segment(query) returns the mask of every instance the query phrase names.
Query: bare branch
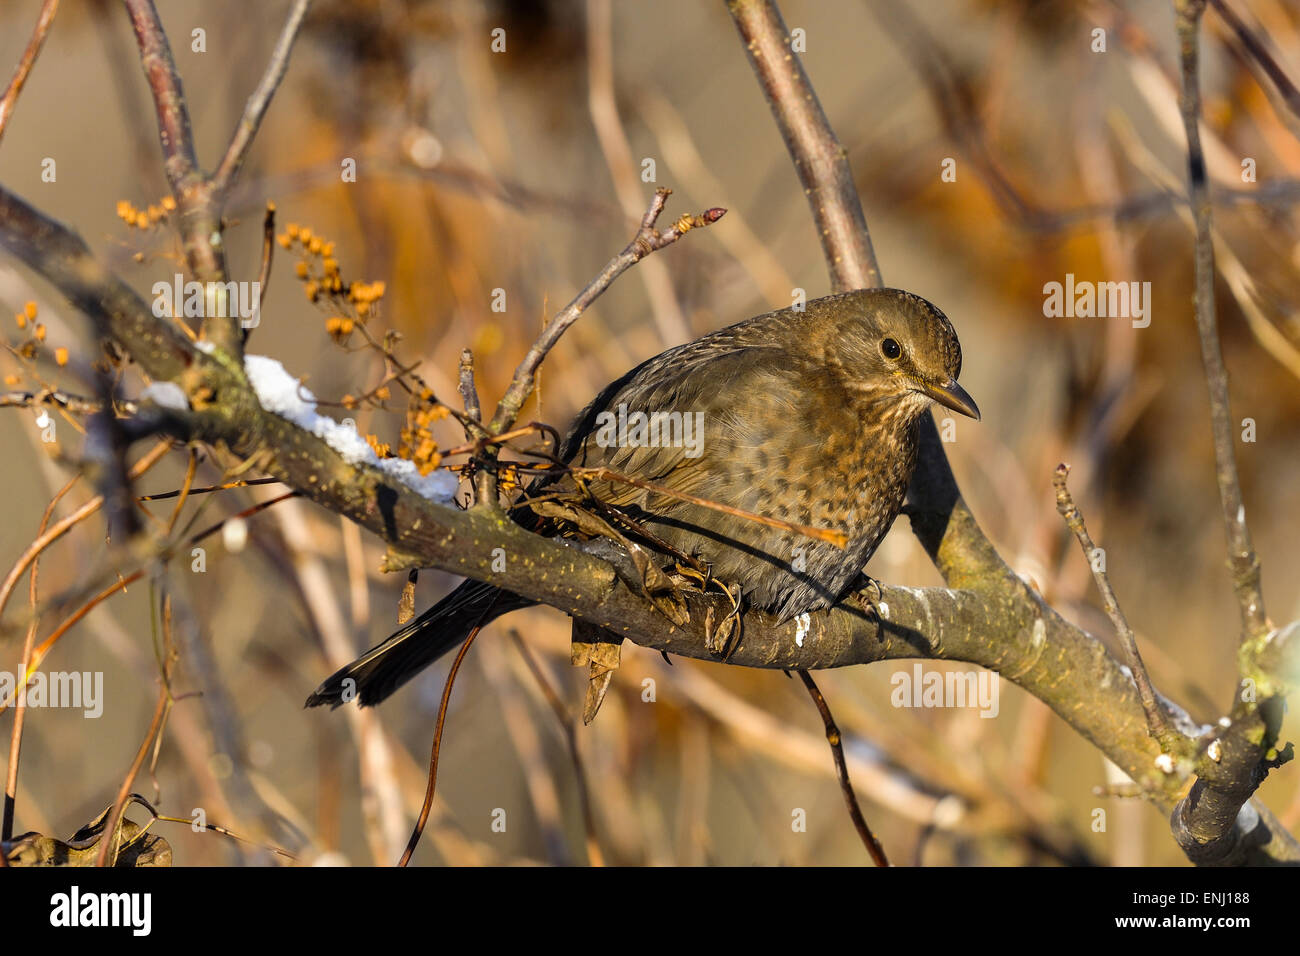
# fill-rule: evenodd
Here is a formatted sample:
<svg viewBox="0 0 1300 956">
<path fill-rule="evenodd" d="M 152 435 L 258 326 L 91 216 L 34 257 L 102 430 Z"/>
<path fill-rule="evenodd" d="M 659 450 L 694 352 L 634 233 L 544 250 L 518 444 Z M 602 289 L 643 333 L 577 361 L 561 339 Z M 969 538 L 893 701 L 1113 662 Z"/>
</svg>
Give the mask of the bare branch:
<svg viewBox="0 0 1300 956">
<path fill-rule="evenodd" d="M 838 143 L 798 56 L 791 50 L 788 30 L 775 4 L 769 0 L 728 0 L 728 9 L 745 44 L 747 55 L 776 119 L 806 195 L 830 271 L 833 292 L 879 287 L 881 280 L 868 229 L 844 148 Z"/>
<path fill-rule="evenodd" d="M 707 226 L 720 220 L 727 210 L 713 207 L 696 216 L 683 215 L 663 232 L 656 230 L 655 225 L 671 193 L 671 189 L 659 188 L 642 218 L 639 230 L 633 238 L 569 304 L 550 321 L 518 367 L 488 427 L 493 434 L 500 434 L 512 426 L 533 388 L 537 371 L 545 357 L 564 333 L 619 275 L 650 254 L 672 244 L 692 229 Z"/>
<path fill-rule="evenodd" d="M 1274 85 L 1283 102 L 1296 117 L 1300 117 L 1300 92 L 1268 49 L 1264 42 L 1232 9 L 1225 0 L 1211 0 L 1212 5 L 1235 35 L 1239 43 Z"/>
<path fill-rule="evenodd" d="M 35 28 L 8 86 L 0 100 L 0 138 L 2 138 L 19 95 L 35 63 L 50 29 L 58 7 L 59 0 L 44 0 Z"/>
<path fill-rule="evenodd" d="M 219 202 L 223 199 L 235 181 L 272 98 L 286 71 L 291 51 L 312 0 L 294 0 L 294 4 L 284 25 L 260 83 L 248 100 L 236 129 L 221 161 L 211 178 L 211 184 Z"/>
<path fill-rule="evenodd" d="M 1243 641 L 1262 639 L 1271 629 L 1264 607 L 1258 560 L 1249 534 L 1236 462 L 1227 378 L 1218 331 L 1214 290 L 1215 272 L 1212 215 L 1199 127 L 1201 109 L 1198 66 L 1199 24 L 1205 8 L 1205 0 L 1176 0 L 1182 81 L 1180 105 L 1188 146 L 1189 192 L 1196 229 L 1196 275 L 1195 314 L 1208 386 L 1218 482 L 1229 551 L 1229 563 L 1242 619 Z"/>
<path fill-rule="evenodd" d="M 152 0 L 123 0 L 139 47 L 140 59 L 155 106 L 167 179 L 178 202 L 201 177 L 196 156 L 190 119 L 182 84 L 167 38 Z"/>
<path fill-rule="evenodd" d="M 463 349 L 459 364 L 459 390 L 464 404 L 466 415 L 473 420 L 481 419 L 481 406 L 475 382 L 473 353 L 468 349 Z M 471 435 L 471 438 L 480 437 Z"/>
<path fill-rule="evenodd" d="M 441 742 L 450 698 L 456 677 L 470 647 L 480 631 L 489 606 L 461 646 L 455 658 L 448 674 L 437 715 L 425 795 L 420 813 L 406 847 L 397 865 L 401 867 L 407 866 L 420 840 L 431 810 L 435 794 Z"/>
<path fill-rule="evenodd" d="M 840 732 L 826 701 L 810 674 L 804 669 L 797 673 L 814 702 L 823 721 L 827 740 L 832 750 L 838 778 L 848 811 L 860 838 L 877 866 L 886 868 L 889 863 L 879 842 L 870 829 L 862 813 L 849 778 Z"/>
<path fill-rule="evenodd" d="M 1086 527 L 1083 516 L 1075 504 L 1066 484 L 1070 467 L 1062 462 L 1055 471 L 1053 482 L 1056 491 L 1057 509 L 1069 529 L 1075 536 L 1091 569 L 1106 610 L 1129 657 L 1130 666 L 1146 715 L 1150 734 L 1165 747 L 1174 743 L 1174 739 L 1141 657 L 1133 631 L 1119 605 L 1107 572 L 1095 561 L 1097 549 Z"/>
<path fill-rule="evenodd" d="M 22 740 L 26 711 L 26 694 L 18 696 L 12 730 L 4 793 L 3 821 L 0 825 L 0 842 L 6 843 L 12 840 L 16 804 L 17 782 Z M 25 675 L 30 665 L 39 618 L 36 613 L 38 589 L 39 553 L 32 559 L 29 593 L 32 616 L 24 642 L 20 666 L 21 672 Z M 51 499 L 44 512 L 37 533 L 39 537 L 45 533 L 56 506 L 81 476 L 73 476 Z"/>
</svg>

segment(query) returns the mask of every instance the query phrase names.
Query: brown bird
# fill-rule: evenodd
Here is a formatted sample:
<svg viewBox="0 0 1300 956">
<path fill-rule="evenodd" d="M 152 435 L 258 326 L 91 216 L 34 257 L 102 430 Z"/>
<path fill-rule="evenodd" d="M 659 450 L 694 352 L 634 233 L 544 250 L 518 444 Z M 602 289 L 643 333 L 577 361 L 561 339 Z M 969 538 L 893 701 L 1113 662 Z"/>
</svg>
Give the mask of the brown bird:
<svg viewBox="0 0 1300 956">
<path fill-rule="evenodd" d="M 977 404 L 957 382 L 962 362 L 959 342 L 950 321 L 930 302 L 902 290 L 882 289 L 839 294 L 749 319 L 657 355 L 608 385 L 576 419 L 558 453 L 570 465 L 598 466 L 708 501 L 791 523 L 844 531 L 847 548 L 621 482 L 604 480 L 587 483 L 595 497 L 625 513 L 670 546 L 707 563 L 715 580 L 740 587 L 745 605 L 770 611 L 784 621 L 800 613 L 830 607 L 843 597 L 901 510 L 916 460 L 919 418 L 934 402 L 978 420 Z M 474 627 L 534 602 L 486 583 L 467 580 L 437 604 L 320 685 L 306 705 L 339 704 L 356 697 L 362 705 L 378 704 L 438 657 L 460 644 Z M 566 533 L 554 522 L 516 505 L 511 517 L 540 534 Z M 544 484 L 548 492 L 573 485 L 568 478 Z M 658 412 L 658 429 L 648 427 Z"/>
</svg>

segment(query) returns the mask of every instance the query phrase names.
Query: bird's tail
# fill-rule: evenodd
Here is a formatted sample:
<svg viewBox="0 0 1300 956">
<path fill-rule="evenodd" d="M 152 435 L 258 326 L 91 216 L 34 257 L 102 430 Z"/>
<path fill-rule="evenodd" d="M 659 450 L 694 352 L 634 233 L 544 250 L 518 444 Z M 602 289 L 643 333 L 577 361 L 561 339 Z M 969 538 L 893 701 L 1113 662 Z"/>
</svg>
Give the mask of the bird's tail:
<svg viewBox="0 0 1300 956">
<path fill-rule="evenodd" d="M 361 706 L 372 706 L 381 702 L 434 661 L 463 642 L 474 628 L 485 624 L 506 613 L 536 603 L 516 594 L 482 582 L 467 580 L 439 602 L 353 662 L 327 678 L 306 701 L 308 708 L 328 704 L 335 708 L 355 698 Z"/>
</svg>

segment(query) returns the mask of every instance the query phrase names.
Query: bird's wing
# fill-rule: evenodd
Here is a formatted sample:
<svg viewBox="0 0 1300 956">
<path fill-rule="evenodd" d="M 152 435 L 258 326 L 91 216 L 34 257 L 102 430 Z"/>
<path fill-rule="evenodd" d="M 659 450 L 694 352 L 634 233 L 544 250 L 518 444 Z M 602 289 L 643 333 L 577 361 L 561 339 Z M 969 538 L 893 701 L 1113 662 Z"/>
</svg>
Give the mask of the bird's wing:
<svg viewBox="0 0 1300 956">
<path fill-rule="evenodd" d="M 586 430 L 575 450 L 572 465 L 605 466 L 613 471 L 735 507 L 755 510 L 757 489 L 736 481 L 740 474 L 724 463 L 766 445 L 775 454 L 784 455 L 791 441 L 817 442 L 814 431 L 804 422 L 806 393 L 800 394 L 798 361 L 786 351 L 766 345 L 727 349 L 695 350 L 672 361 L 672 352 L 651 361 L 601 396 L 604 405 L 586 419 Z M 672 501 L 616 479 L 596 489 L 601 498 L 615 505 L 636 505 L 657 513 L 677 507 Z M 648 417 L 670 411 L 673 417 L 661 420 L 657 442 L 649 431 L 638 442 L 631 417 L 638 412 Z M 619 435 L 617 427 L 626 420 L 631 427 Z"/>
</svg>

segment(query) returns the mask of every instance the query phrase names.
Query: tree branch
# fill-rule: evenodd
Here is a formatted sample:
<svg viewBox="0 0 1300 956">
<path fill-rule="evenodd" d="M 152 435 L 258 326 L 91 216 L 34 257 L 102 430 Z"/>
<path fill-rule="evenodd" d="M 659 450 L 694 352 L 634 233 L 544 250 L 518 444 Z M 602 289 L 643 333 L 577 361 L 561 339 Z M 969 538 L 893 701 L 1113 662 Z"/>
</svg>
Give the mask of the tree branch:
<svg viewBox="0 0 1300 956">
<path fill-rule="evenodd" d="M 659 188 L 642 218 L 637 233 L 623 250 L 608 262 L 598 275 L 560 312 L 550 321 L 518 367 L 488 427 L 489 432 L 499 435 L 511 427 L 532 390 L 538 368 L 562 335 L 619 275 L 648 255 L 675 242 L 690 230 L 715 223 L 725 215 L 726 209 L 711 208 L 696 216 L 683 215 L 662 233 L 654 227 L 672 190 Z"/>
<path fill-rule="evenodd" d="M 272 98 L 286 71 L 292 48 L 312 0 L 294 0 L 294 4 L 284 25 L 260 83 L 245 105 L 243 113 L 220 163 L 211 178 L 212 189 L 217 196 L 223 200 L 235 181 Z"/>
<path fill-rule="evenodd" d="M 747 55 L 777 122 L 805 192 L 831 276 L 832 290 L 837 292 L 881 286 L 875 255 L 844 147 L 836 139 L 799 58 L 791 51 L 788 31 L 776 5 L 768 0 L 728 0 L 728 9 L 744 43 Z"/>
<path fill-rule="evenodd" d="M 1143 707 L 1151 736 L 1166 747 L 1174 745 L 1174 738 L 1156 695 L 1138 648 L 1135 636 L 1119 604 L 1107 572 L 1095 563 L 1097 549 L 1086 527 L 1083 516 L 1074 502 L 1067 485 L 1069 466 L 1063 463 L 1056 468 L 1053 481 L 1056 490 L 1057 508 L 1069 529 L 1078 541 L 1085 559 L 1089 564 L 1106 610 L 1129 657 L 1130 665 Z"/>
<path fill-rule="evenodd" d="M 0 138 L 2 138 L 20 93 L 35 63 L 50 29 L 58 7 L 59 0 L 44 0 L 35 28 L 8 86 L 0 100 Z"/>
</svg>

